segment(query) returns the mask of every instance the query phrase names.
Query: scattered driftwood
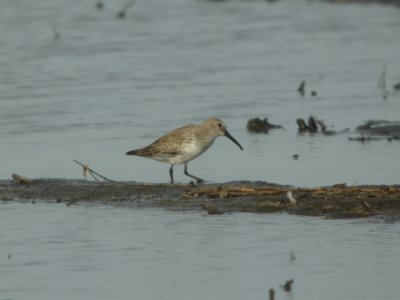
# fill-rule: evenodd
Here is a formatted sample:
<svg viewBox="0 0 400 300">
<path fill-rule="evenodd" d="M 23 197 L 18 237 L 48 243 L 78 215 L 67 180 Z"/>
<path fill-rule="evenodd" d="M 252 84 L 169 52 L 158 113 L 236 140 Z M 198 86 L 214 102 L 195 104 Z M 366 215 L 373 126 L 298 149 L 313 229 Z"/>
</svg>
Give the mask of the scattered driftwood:
<svg viewBox="0 0 400 300">
<path fill-rule="evenodd" d="M 266 118 L 263 120 L 259 118 L 251 118 L 253 119 L 249 119 L 247 123 L 247 130 L 252 133 L 267 133 L 272 129 L 279 129 L 284 128 L 280 125 L 277 125 L 269 123 L 268 119 Z"/>
<path fill-rule="evenodd" d="M 282 187 L 282 188 L 274 186 L 259 187 L 239 186 L 222 186 L 206 185 L 192 188 L 187 191 L 183 193 L 183 197 L 190 199 L 198 198 L 202 196 L 206 196 L 209 198 L 227 198 L 249 196 L 261 196 L 259 195 L 275 196 L 279 195 L 282 196 L 287 194 L 288 190 L 286 187 Z"/>
<path fill-rule="evenodd" d="M 357 131 L 365 134 L 383 136 L 400 136 L 400 121 L 395 121 L 375 120 L 370 120 L 356 128 Z"/>
<path fill-rule="evenodd" d="M 390 142 L 394 140 L 400 140 L 400 121 L 394 121 L 374 120 L 370 120 L 364 124 L 357 127 L 356 130 L 362 135 L 358 137 L 352 137 L 348 140 L 354 141 L 363 142 L 361 143 L 372 141 L 386 140 Z"/>
<path fill-rule="evenodd" d="M 331 135 L 336 134 L 336 132 L 331 130 L 328 130 L 324 122 L 323 121 L 312 116 L 310 116 L 307 124 L 304 119 L 300 118 L 297 119 L 296 122 L 298 126 L 298 133 L 307 133 L 305 132 L 312 133 L 317 133 L 319 132 L 325 135 Z"/>
<path fill-rule="evenodd" d="M 160 207 L 171 210 L 182 210 L 199 211 L 204 210 L 209 214 L 214 215 L 233 212 L 252 212 L 263 213 L 286 212 L 291 214 L 317 216 L 323 216 L 331 218 L 344 218 L 365 217 L 379 215 L 400 218 L 400 185 L 386 186 L 356 186 L 336 185 L 328 187 L 308 188 L 298 188 L 282 185 L 274 185 L 264 182 L 237 182 L 221 184 L 209 184 L 198 186 L 192 186 L 176 184 L 141 184 L 134 182 L 119 182 L 53 179 L 31 179 L 31 184 L 22 184 L 9 180 L 0 180 L 0 200 L 26 202 L 40 201 L 65 203 L 66 205 L 79 204 L 93 204 L 122 205 L 126 207 Z"/>
<path fill-rule="evenodd" d="M 356 131 L 360 132 L 362 136 L 347 138 L 351 141 L 365 142 L 383 140 L 391 141 L 396 140 L 400 140 L 400 121 L 370 120 L 356 128 Z M 308 133 L 313 134 L 320 133 L 324 135 L 334 135 L 338 133 L 344 133 L 349 132 L 348 128 L 339 131 L 329 130 L 324 121 L 313 116 L 309 116 L 307 123 L 303 118 L 298 118 L 296 121 L 298 128 L 298 133 L 303 134 Z M 268 119 L 253 118 L 248 120 L 247 125 L 247 130 L 252 133 L 268 133 L 270 129 L 283 128 L 283 126 L 269 123 Z M 294 155 L 292 159 L 298 159 L 298 155 Z"/>
<path fill-rule="evenodd" d="M 315 122 L 313 117 L 309 117 L 308 125 L 304 120 L 305 119 L 299 118 L 296 121 L 296 122 L 298 126 L 298 132 L 301 133 L 310 132 L 308 133 L 313 133 L 317 132 L 318 129 Z"/>
</svg>

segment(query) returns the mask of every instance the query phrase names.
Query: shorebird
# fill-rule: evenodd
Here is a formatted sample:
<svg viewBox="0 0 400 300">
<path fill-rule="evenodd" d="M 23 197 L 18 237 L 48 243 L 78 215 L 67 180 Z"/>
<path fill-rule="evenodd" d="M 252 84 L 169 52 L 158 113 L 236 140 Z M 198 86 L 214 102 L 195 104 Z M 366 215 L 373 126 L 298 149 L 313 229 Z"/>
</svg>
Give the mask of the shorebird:
<svg viewBox="0 0 400 300">
<path fill-rule="evenodd" d="M 199 183 L 204 182 L 204 180 L 188 173 L 188 162 L 199 156 L 207 150 L 213 143 L 216 138 L 220 136 L 225 136 L 233 142 L 242 150 L 244 149 L 240 144 L 228 131 L 225 124 L 220 119 L 210 118 L 198 124 L 191 124 L 181 127 L 170 132 L 159 138 L 154 142 L 146 147 L 130 151 L 125 154 L 130 155 L 134 155 L 144 157 L 171 164 L 169 172 L 172 185 L 174 183 L 173 168 L 175 164 L 184 164 L 184 174 L 194 179 Z"/>
</svg>

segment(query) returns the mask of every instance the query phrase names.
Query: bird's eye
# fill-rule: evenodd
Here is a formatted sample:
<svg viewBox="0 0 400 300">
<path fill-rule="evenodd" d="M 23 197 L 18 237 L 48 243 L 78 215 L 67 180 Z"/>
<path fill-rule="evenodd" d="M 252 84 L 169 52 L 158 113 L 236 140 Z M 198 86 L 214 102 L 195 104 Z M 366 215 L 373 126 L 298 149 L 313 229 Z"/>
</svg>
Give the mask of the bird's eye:
<svg viewBox="0 0 400 300">
<path fill-rule="evenodd" d="M 223 127 L 222 123 L 219 123 L 218 125 L 221 129 Z"/>
</svg>

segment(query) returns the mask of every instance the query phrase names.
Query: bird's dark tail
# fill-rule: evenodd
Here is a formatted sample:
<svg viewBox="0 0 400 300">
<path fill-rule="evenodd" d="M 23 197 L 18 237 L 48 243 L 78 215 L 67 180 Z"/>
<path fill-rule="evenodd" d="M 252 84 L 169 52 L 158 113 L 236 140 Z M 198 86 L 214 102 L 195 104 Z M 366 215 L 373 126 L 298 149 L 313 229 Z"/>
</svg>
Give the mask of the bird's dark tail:
<svg viewBox="0 0 400 300">
<path fill-rule="evenodd" d="M 128 155 L 137 155 L 138 151 L 136 150 L 132 150 L 130 151 L 129 151 L 125 154 Z"/>
<path fill-rule="evenodd" d="M 153 155 L 152 148 L 149 146 L 143 148 L 132 150 L 127 152 L 126 155 L 133 155 L 145 157 L 148 157 Z"/>
</svg>

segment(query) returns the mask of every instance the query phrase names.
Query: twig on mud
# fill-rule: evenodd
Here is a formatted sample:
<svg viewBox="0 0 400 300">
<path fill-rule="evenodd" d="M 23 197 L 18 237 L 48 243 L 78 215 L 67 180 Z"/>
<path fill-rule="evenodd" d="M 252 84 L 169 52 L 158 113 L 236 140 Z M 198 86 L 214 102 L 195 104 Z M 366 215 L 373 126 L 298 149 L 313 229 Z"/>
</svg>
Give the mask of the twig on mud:
<svg viewBox="0 0 400 300">
<path fill-rule="evenodd" d="M 285 189 L 277 187 L 269 187 L 269 186 L 257 188 L 251 187 L 237 187 L 231 186 L 223 187 L 207 186 L 202 187 L 197 187 L 186 191 L 182 197 L 187 199 L 192 198 L 197 198 L 204 195 L 210 198 L 228 198 L 246 196 L 260 196 L 264 195 L 269 196 L 279 196 L 287 194 L 287 192 Z"/>
<path fill-rule="evenodd" d="M 364 208 L 369 211 L 372 212 L 374 212 L 374 210 L 369 203 L 365 200 L 361 200 L 361 202 Z"/>
<path fill-rule="evenodd" d="M 87 170 L 91 176 L 95 181 L 99 181 L 99 180 L 93 173 L 89 171 L 89 167 L 87 165 Z M 85 174 L 85 178 L 86 180 L 86 176 Z"/>
<path fill-rule="evenodd" d="M 97 181 L 98 179 L 93 175 L 96 175 L 104 180 L 112 182 L 116 182 L 115 181 L 108 178 L 98 173 L 93 170 L 86 164 L 86 165 L 76 160 L 72 160 L 77 164 L 78 164 L 83 167 L 83 169 L 85 180 L 86 178 L 86 173 L 89 172 L 89 174 Z"/>
<path fill-rule="evenodd" d="M 87 174 L 88 172 L 95 181 L 99 181 L 99 179 L 91 172 L 90 171 L 89 165 L 88 164 L 84 164 L 86 165 L 83 165 L 83 175 L 86 181 L 87 179 Z"/>
</svg>

